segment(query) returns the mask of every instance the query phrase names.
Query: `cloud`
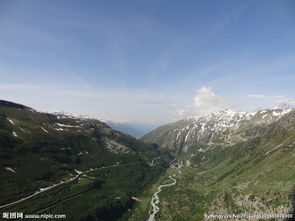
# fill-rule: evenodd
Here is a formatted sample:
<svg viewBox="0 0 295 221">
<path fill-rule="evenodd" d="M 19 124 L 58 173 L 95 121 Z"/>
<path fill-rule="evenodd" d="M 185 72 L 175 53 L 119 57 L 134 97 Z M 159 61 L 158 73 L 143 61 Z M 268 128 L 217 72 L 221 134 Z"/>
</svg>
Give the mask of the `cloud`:
<svg viewBox="0 0 295 221">
<path fill-rule="evenodd" d="M 231 100 L 215 93 L 214 92 L 212 87 L 203 87 L 199 89 L 198 88 L 197 94 L 194 99 L 194 101 L 193 108 L 195 112 L 202 115 L 207 113 L 219 111 L 221 110 L 233 108 L 233 104 Z"/>
<path fill-rule="evenodd" d="M 264 99 L 264 101 L 268 101 L 270 104 L 271 105 L 280 106 L 284 106 L 289 105 L 294 106 L 295 104 L 295 99 L 293 98 L 288 97 L 284 95 L 272 95 L 254 94 L 250 94 L 245 96 L 248 98 L 260 99 L 259 100 L 261 103 Z"/>
<path fill-rule="evenodd" d="M 253 111 L 265 109 L 270 108 L 286 108 L 295 107 L 295 98 L 286 96 L 287 95 L 278 95 L 258 94 L 250 94 L 243 96 L 240 100 L 242 105 L 244 109 L 244 111 Z"/>
<path fill-rule="evenodd" d="M 230 109 L 234 108 L 234 102 L 230 99 L 217 94 L 214 92 L 212 87 L 202 87 L 197 90 L 197 93 L 195 97 L 194 96 L 193 104 L 190 106 L 185 107 L 176 111 L 175 116 L 178 117 L 183 117 L 200 116 L 205 115 L 209 113 L 220 111 L 226 109 Z"/>
</svg>

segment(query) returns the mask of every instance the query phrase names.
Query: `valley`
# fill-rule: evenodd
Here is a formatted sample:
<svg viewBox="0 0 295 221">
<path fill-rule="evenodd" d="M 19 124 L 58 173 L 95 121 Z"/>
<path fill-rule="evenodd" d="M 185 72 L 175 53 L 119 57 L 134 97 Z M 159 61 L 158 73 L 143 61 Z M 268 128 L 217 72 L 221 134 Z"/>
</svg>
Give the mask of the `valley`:
<svg viewBox="0 0 295 221">
<path fill-rule="evenodd" d="M 79 221 L 295 221 L 295 28 L 295 0 L 187 0 L 84 0 L 0 0 L 0 220 Z"/>
<path fill-rule="evenodd" d="M 177 183 L 174 187 L 163 190 L 160 195 L 161 199 L 159 206 L 160 210 L 156 217 L 160 220 L 204 220 L 206 214 L 220 215 L 233 214 L 293 214 L 293 204 L 295 177 L 295 115 L 294 110 L 274 109 L 276 110 L 265 110 L 254 113 L 237 113 L 226 111 L 216 113 L 197 119 L 189 119 L 162 126 L 143 137 L 143 140 L 156 143 L 162 147 L 167 149 L 179 159 L 186 163 L 182 170 L 182 176 L 178 178 Z M 271 220 L 286 220 L 285 218 Z M 246 218 L 237 220 L 249 220 Z M 255 219 L 259 220 L 269 220 L 267 219 Z"/>
<path fill-rule="evenodd" d="M 114 130 L 102 122 L 92 119 L 79 118 L 68 115 L 42 113 L 25 106 L 6 101 L 0 101 L 0 127 L 1 190 L 0 212 L 22 211 L 28 214 L 66 214 L 68 220 L 106 220 L 137 221 L 204 220 L 205 215 L 213 215 L 262 213 L 289 214 L 293 212 L 293 204 L 295 176 L 295 113 L 293 109 L 275 109 L 264 110 L 253 113 L 241 113 L 228 110 L 198 118 L 186 119 L 163 126 L 149 133 L 139 140 Z"/>
<path fill-rule="evenodd" d="M 152 208 L 153 209 L 149 211 L 149 216 L 150 214 L 148 221 L 155 221 L 155 216 L 159 211 L 160 210 L 158 206 L 156 205 L 158 205 L 160 201 L 159 194 L 162 190 L 162 188 L 170 187 L 176 185 L 177 182 L 174 177 L 181 174 L 181 170 L 182 164 L 177 163 L 179 162 L 174 162 L 172 165 L 170 162 L 170 167 L 175 168 L 177 168 L 177 173 L 175 173 L 169 176 L 169 178 L 172 182 L 171 183 L 163 184 L 160 185 L 157 190 L 152 196 L 151 204 Z"/>
</svg>

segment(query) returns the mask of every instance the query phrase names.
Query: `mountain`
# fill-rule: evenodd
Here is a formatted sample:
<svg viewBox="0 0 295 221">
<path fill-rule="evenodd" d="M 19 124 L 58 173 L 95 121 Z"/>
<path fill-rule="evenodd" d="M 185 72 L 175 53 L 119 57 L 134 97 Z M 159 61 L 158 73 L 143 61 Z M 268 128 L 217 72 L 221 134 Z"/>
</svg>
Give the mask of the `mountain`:
<svg viewBox="0 0 295 221">
<path fill-rule="evenodd" d="M 148 132 L 148 130 L 147 130 L 140 125 L 126 122 L 126 123 L 115 122 L 109 121 L 105 121 L 105 123 L 115 130 L 116 130 L 134 137 L 137 138 L 139 138 Z"/>
<path fill-rule="evenodd" d="M 118 122 L 106 120 L 101 120 L 101 121 L 109 126 L 113 129 L 121 132 L 128 135 L 132 136 L 136 138 L 140 138 L 141 137 L 154 128 L 156 128 L 153 126 L 140 124 L 136 123 L 126 122 Z M 74 117 L 81 118 L 86 118 L 90 119 L 92 118 L 88 115 L 84 114 L 83 115 L 71 114 L 65 111 L 53 110 L 54 111 L 49 111 L 48 113 L 56 115 L 61 115 Z"/>
<path fill-rule="evenodd" d="M 178 155 L 184 153 L 194 152 L 198 151 L 201 152 L 214 145 L 222 145 L 229 146 L 248 139 L 259 134 L 259 129 L 263 126 L 269 125 L 277 121 L 285 115 L 291 112 L 294 112 L 292 109 L 269 109 L 251 113 L 230 111 L 232 110 L 226 110 L 215 113 L 211 113 L 203 117 L 189 118 L 173 123 L 162 126 L 154 130 L 142 137 L 143 141 L 156 143 L 163 148 L 169 149 L 173 154 Z"/>
<path fill-rule="evenodd" d="M 0 211 L 7 212 L 12 211 L 23 211 L 30 214 L 49 213 L 67 214 L 68 220 L 79 220 L 83 219 L 94 220 L 116 220 L 124 216 L 128 216 L 128 212 L 135 202 L 132 197 L 136 196 L 150 185 L 165 171 L 173 157 L 169 154 L 164 152 L 155 144 L 146 144 L 130 136 L 114 130 L 103 122 L 93 119 L 75 117 L 62 113 L 49 114 L 36 111 L 29 107 L 0 99 L 0 197 Z M 158 158 L 157 164 L 151 163 L 154 158 Z"/>
<path fill-rule="evenodd" d="M 142 141 L 113 129 L 99 120 L 75 117 L 61 113 L 52 114 L 39 112 L 20 104 L 0 100 L 0 213 L 22 211 L 26 214 L 65 214 L 68 220 L 118 220 L 123 221 L 154 220 L 152 211 L 156 211 L 155 220 L 193 220 L 200 221 L 206 219 L 218 220 L 228 214 L 240 215 L 251 214 L 261 215 L 266 214 L 274 215 L 294 213 L 295 155 L 295 110 L 279 108 L 263 110 L 254 113 L 238 112 L 226 110 L 200 117 L 186 119 L 160 127 L 144 136 Z M 282 218 L 266 219 L 262 217 L 253 220 L 286 220 Z M 233 219 L 231 220 L 249 220 L 249 218 Z M 175 159 L 166 150 L 175 155 Z M 175 167 L 171 161 L 176 162 Z"/>
<path fill-rule="evenodd" d="M 163 148 L 173 152 L 179 161 L 183 161 L 186 166 L 181 170 L 181 174 L 176 178 L 177 184 L 173 187 L 168 188 L 161 193 L 160 211 L 156 216 L 161 220 L 201 220 L 210 219 L 214 220 L 227 219 L 229 215 L 241 216 L 238 218 L 231 217 L 231 220 L 287 220 L 286 217 L 295 214 L 295 174 L 295 109 L 282 109 L 274 108 L 251 113 L 237 112 L 227 110 L 216 113 L 209 114 L 203 117 L 186 119 L 160 127 L 146 135 L 143 139 L 149 142 L 155 142 Z M 136 220 L 145 209 L 144 204 L 137 208 L 137 213 L 130 220 Z M 158 186 L 171 174 L 173 169 L 169 169 L 164 177 L 159 180 Z M 258 217 L 246 218 L 254 214 Z"/>
</svg>

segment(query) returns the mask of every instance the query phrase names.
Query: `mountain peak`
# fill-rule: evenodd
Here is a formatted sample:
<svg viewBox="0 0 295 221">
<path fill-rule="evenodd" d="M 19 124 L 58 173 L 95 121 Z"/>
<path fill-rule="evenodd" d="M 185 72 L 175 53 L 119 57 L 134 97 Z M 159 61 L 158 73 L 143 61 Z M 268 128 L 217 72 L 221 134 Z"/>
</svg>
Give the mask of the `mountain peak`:
<svg viewBox="0 0 295 221">
<path fill-rule="evenodd" d="M 13 107 L 13 108 L 24 109 L 28 108 L 29 110 L 29 107 L 25 106 L 24 105 L 12 102 L 3 100 L 0 100 L 0 106 Z"/>
<path fill-rule="evenodd" d="M 282 104 L 278 104 L 278 105 L 273 108 L 275 109 L 293 109 L 295 106 L 294 104 L 284 103 L 280 103 Z"/>
<path fill-rule="evenodd" d="M 243 112 L 226 109 L 216 112 L 206 114 L 208 115 L 188 118 L 177 122 L 162 126 L 155 130 L 144 136 L 143 139 L 150 142 L 154 142 L 163 147 L 176 149 L 177 151 L 181 150 L 187 152 L 190 148 L 194 148 L 205 145 L 209 146 L 213 144 L 220 145 L 231 145 L 249 138 L 247 136 L 252 136 L 250 132 L 244 133 L 247 130 L 257 126 L 266 125 L 276 122 L 282 117 L 292 111 L 292 109 L 267 109 L 254 112 Z"/>
</svg>

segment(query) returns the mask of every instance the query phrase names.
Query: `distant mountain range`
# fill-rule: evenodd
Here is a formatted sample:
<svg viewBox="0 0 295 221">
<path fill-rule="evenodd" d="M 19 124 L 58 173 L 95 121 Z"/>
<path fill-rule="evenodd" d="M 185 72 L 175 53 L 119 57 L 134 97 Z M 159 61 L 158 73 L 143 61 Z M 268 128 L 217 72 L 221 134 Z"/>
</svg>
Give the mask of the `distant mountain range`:
<svg viewBox="0 0 295 221">
<path fill-rule="evenodd" d="M 146 134 L 150 131 L 156 127 L 145 125 L 139 124 L 126 122 L 122 123 L 121 122 L 103 121 L 107 124 L 112 128 L 121 132 L 132 136 L 136 138 L 139 138 Z"/>
<path fill-rule="evenodd" d="M 139 138 L 146 134 L 150 131 L 156 127 L 156 126 L 151 125 L 143 124 L 128 122 L 119 122 L 108 120 L 102 120 L 104 119 L 100 120 L 105 123 L 115 130 L 116 130 L 134 137 L 137 138 Z M 81 118 L 91 119 L 92 118 L 88 115 L 75 115 L 64 111 L 54 110 L 53 111 L 49 111 L 48 113 L 56 115 L 60 115 L 76 117 Z"/>
<path fill-rule="evenodd" d="M 145 135 L 142 139 L 147 142 L 151 142 L 156 143 L 163 148 L 167 148 L 177 155 L 183 153 L 192 152 L 196 151 L 201 152 L 205 151 L 204 146 L 208 148 L 213 145 L 222 145 L 227 146 L 232 145 L 259 135 L 259 128 L 267 127 L 281 119 L 282 121 L 285 115 L 294 115 L 294 110 L 290 108 L 282 109 L 274 108 L 276 109 L 268 109 L 250 113 L 246 112 L 239 112 L 228 110 L 212 113 L 202 117 L 196 117 L 184 119 L 176 122 L 161 126 Z"/>
</svg>

